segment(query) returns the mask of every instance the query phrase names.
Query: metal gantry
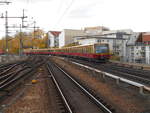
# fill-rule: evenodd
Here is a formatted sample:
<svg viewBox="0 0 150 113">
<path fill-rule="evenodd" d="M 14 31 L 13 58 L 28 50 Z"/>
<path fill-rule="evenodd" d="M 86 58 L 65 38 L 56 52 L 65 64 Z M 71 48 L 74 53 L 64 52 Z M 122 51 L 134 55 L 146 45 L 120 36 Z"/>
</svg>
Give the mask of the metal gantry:
<svg viewBox="0 0 150 113">
<path fill-rule="evenodd" d="M 5 17 L 2 13 L 2 16 L 0 18 L 5 19 L 5 32 L 6 44 L 6 48 L 5 51 L 7 56 L 9 50 L 8 45 L 8 38 L 9 34 L 8 36 L 9 31 L 8 33 L 8 28 L 12 28 L 11 26 L 8 26 L 8 19 L 21 19 L 22 21 L 22 27 L 23 25 L 24 19 L 28 17 L 26 16 L 24 16 L 24 9 L 23 12 L 23 16 L 17 16 L 19 17 L 15 16 L 11 17 L 8 16 L 8 12 L 6 10 L 5 15 Z M 13 27 L 13 29 L 14 28 L 16 27 Z M 19 27 L 20 29 L 20 26 Z"/>
</svg>

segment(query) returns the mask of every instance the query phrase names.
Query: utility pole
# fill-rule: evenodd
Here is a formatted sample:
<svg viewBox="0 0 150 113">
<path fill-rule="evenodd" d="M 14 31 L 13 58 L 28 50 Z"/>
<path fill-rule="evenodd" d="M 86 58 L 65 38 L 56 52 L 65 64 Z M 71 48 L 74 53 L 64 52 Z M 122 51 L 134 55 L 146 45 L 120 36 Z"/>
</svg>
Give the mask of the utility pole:
<svg viewBox="0 0 150 113">
<path fill-rule="evenodd" d="M 24 9 L 23 12 L 23 16 L 17 17 L 13 16 L 15 17 L 8 17 L 8 13 L 7 10 L 5 16 L 2 15 L 0 18 L 3 18 L 1 19 L 5 18 L 5 31 L 6 45 L 6 52 L 5 50 L 7 56 L 9 51 L 8 44 L 8 28 L 14 28 L 16 27 L 12 27 L 8 26 L 8 19 L 21 19 L 22 21 L 22 27 L 23 25 L 24 19 L 28 17 L 26 16 L 24 16 Z M 20 29 L 20 26 L 19 27 Z"/>
<path fill-rule="evenodd" d="M 23 45 L 22 40 L 22 25 L 20 23 L 20 32 L 19 43 L 20 41 L 19 50 L 19 55 L 22 56 Z"/>
<path fill-rule="evenodd" d="M 8 14 L 6 10 L 5 19 L 5 35 L 6 45 L 6 49 L 5 50 L 7 56 L 8 53 L 8 48 L 9 50 L 8 45 Z"/>
<path fill-rule="evenodd" d="M 34 41 L 35 37 L 36 33 L 35 35 L 36 27 L 37 29 L 40 28 L 36 26 L 36 21 L 33 22 L 33 27 L 25 27 L 28 28 L 33 28 L 33 37 L 31 37 L 32 39 L 31 38 L 32 42 L 32 49 L 34 49 Z"/>
<path fill-rule="evenodd" d="M 36 21 L 34 21 L 34 25 L 33 29 L 34 29 L 33 33 L 32 44 L 33 49 L 34 49 L 34 45 L 35 33 Z"/>
<path fill-rule="evenodd" d="M 26 16 L 25 15 L 24 8 L 23 11 L 23 15 L 21 19 L 22 19 L 22 28 L 28 27 L 24 25 L 25 20 L 24 22 L 24 20 Z"/>
</svg>

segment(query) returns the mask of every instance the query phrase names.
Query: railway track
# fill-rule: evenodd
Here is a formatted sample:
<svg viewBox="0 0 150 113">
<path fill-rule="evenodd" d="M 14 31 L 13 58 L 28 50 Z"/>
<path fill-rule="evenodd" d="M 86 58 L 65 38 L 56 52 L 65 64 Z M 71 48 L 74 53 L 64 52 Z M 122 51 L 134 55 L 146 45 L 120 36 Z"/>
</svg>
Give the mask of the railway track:
<svg viewBox="0 0 150 113">
<path fill-rule="evenodd" d="M 57 65 L 52 63 L 53 62 L 49 62 L 47 67 L 50 74 L 53 80 L 54 81 L 57 88 L 60 93 L 61 96 L 64 102 L 66 107 L 67 113 L 116 113 L 114 109 L 109 105 L 101 99 L 98 97 L 93 96 L 93 92 L 89 89 L 79 82 L 77 81 L 68 74 L 58 66 Z"/>
<path fill-rule="evenodd" d="M 22 84 L 22 80 L 23 81 L 29 77 L 29 75 L 33 74 L 35 71 L 37 67 L 41 66 L 44 62 L 44 60 L 40 58 L 36 58 L 34 59 L 29 59 L 25 61 L 21 62 L 18 63 L 18 62 L 11 65 L 6 68 L 5 71 L 1 72 L 0 75 L 0 100 L 1 102 L 6 99 L 8 98 L 6 97 L 10 95 L 8 94 L 11 94 L 14 90 L 15 92 L 16 87 L 18 87 Z"/>
<path fill-rule="evenodd" d="M 101 64 L 99 63 L 90 62 L 90 63 L 87 61 L 82 60 L 70 59 L 69 57 L 69 60 L 75 62 L 89 66 L 103 71 L 113 74 L 117 76 L 122 77 L 127 79 L 132 80 L 139 83 L 149 86 L 150 86 L 150 71 L 143 70 L 139 69 L 135 69 L 127 67 L 119 66 L 112 63 Z"/>
</svg>

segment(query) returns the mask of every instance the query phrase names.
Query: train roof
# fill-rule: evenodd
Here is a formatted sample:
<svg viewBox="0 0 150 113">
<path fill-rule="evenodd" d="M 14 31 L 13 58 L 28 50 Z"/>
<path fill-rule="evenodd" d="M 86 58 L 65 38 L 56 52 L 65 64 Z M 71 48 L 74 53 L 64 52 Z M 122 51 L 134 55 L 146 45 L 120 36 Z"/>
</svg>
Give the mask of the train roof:
<svg viewBox="0 0 150 113">
<path fill-rule="evenodd" d="M 50 48 L 38 49 L 26 49 L 29 50 L 51 50 L 64 49 L 78 47 L 83 47 L 97 45 L 107 45 L 109 43 L 97 43 L 95 44 L 90 44 L 84 45 L 80 45 L 68 47 L 56 48 Z"/>
<path fill-rule="evenodd" d="M 68 48 L 81 47 L 87 46 L 98 45 L 105 45 L 109 43 L 96 43 L 94 44 L 90 44 L 84 45 L 80 45 L 68 47 L 57 48 L 59 49 Z"/>
</svg>

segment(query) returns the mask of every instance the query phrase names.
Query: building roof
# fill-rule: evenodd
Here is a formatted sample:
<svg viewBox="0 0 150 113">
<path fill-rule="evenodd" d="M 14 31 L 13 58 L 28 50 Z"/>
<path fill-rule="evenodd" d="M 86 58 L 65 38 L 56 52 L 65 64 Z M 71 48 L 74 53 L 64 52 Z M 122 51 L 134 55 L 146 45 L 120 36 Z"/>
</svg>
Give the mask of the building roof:
<svg viewBox="0 0 150 113">
<path fill-rule="evenodd" d="M 97 26 L 93 27 L 85 27 L 84 29 L 85 31 L 92 30 L 98 30 L 105 31 L 109 31 L 109 28 L 102 26 Z"/>
<path fill-rule="evenodd" d="M 49 31 L 53 36 L 58 37 L 61 32 L 59 31 Z"/>
<path fill-rule="evenodd" d="M 150 42 L 150 32 L 141 32 L 137 40 L 137 42 Z"/>
<path fill-rule="evenodd" d="M 150 32 L 144 32 L 143 35 L 150 35 Z"/>
</svg>

